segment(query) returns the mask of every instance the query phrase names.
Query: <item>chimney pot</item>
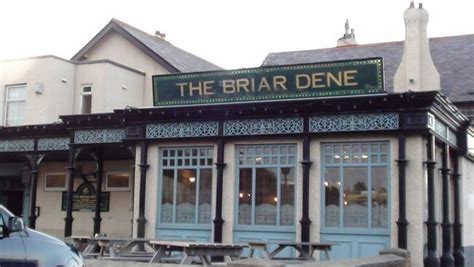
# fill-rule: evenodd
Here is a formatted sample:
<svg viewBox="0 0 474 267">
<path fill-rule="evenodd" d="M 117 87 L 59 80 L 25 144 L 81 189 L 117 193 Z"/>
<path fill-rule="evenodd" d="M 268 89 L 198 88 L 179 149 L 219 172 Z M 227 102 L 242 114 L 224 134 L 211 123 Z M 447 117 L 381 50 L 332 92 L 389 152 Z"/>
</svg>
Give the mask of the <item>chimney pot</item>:
<svg viewBox="0 0 474 267">
<path fill-rule="evenodd" d="M 414 1 L 412 0 L 410 3 L 409 9 L 410 8 L 414 8 Z"/>
<path fill-rule="evenodd" d="M 166 34 L 159 31 L 155 31 L 155 35 L 156 37 L 164 39 L 166 36 Z"/>
</svg>

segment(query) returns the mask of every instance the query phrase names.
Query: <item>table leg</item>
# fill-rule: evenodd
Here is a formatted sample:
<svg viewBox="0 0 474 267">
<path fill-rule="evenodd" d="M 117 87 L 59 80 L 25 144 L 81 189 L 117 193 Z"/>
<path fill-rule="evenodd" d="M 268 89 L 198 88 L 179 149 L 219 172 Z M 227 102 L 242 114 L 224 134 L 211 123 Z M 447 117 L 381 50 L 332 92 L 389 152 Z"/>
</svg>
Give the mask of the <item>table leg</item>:
<svg viewBox="0 0 474 267">
<path fill-rule="evenodd" d="M 89 243 L 86 248 L 82 251 L 82 255 L 85 257 L 89 256 L 89 254 L 93 252 L 96 248 L 96 244 L 93 244 Z"/>
<path fill-rule="evenodd" d="M 207 256 L 205 255 L 200 255 L 199 257 L 201 260 L 202 265 L 207 266 L 211 265 L 211 263 Z"/>
<path fill-rule="evenodd" d="M 127 252 L 131 251 L 132 248 L 136 245 L 134 241 L 131 241 L 129 242 L 124 246 L 120 249 L 116 255 L 120 257 L 121 256 L 122 256 Z"/>
<path fill-rule="evenodd" d="M 252 258 L 254 254 L 255 249 L 253 247 L 249 249 L 249 258 Z"/>
<path fill-rule="evenodd" d="M 330 261 L 330 258 L 328 249 L 323 250 L 325 251 L 326 260 L 329 261 Z"/>
<path fill-rule="evenodd" d="M 275 250 L 268 254 L 268 252 L 265 248 L 265 251 L 267 254 L 266 260 L 267 259 L 271 260 L 272 259 L 286 247 L 287 246 L 283 246 L 279 245 Z"/>
<path fill-rule="evenodd" d="M 161 263 L 161 260 L 166 254 L 165 248 L 161 246 L 158 247 L 158 248 L 151 259 L 149 263 Z"/>
<path fill-rule="evenodd" d="M 180 265 L 187 265 L 192 263 L 193 256 L 188 256 L 186 253 L 185 256 L 181 262 Z"/>
<path fill-rule="evenodd" d="M 306 261 L 312 261 L 314 260 L 312 256 L 312 253 L 310 254 L 309 255 L 303 247 L 295 246 L 294 245 L 294 249 L 300 254 L 299 257 L 303 257 Z"/>
</svg>

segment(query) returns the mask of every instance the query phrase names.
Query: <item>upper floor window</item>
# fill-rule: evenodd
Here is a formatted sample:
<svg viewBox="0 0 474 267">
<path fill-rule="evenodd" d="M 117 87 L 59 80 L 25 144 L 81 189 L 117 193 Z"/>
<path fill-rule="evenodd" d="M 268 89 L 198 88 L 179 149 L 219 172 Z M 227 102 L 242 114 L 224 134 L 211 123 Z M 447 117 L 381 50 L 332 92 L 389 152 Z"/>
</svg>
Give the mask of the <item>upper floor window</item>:
<svg viewBox="0 0 474 267">
<path fill-rule="evenodd" d="M 81 88 L 81 97 L 82 95 L 81 102 L 81 114 L 90 114 L 92 109 L 92 86 L 90 85 L 83 85 Z"/>
<path fill-rule="evenodd" d="M 6 107 L 5 126 L 16 126 L 22 124 L 24 121 L 25 108 L 26 96 L 26 84 L 21 85 L 6 86 Z"/>
</svg>

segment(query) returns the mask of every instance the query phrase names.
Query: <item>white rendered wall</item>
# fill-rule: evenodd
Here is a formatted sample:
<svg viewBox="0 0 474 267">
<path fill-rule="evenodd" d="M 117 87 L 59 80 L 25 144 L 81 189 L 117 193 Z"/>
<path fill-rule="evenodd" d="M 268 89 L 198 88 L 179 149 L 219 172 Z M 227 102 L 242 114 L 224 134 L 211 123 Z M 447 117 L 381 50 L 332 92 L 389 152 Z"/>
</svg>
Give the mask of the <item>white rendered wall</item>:
<svg viewBox="0 0 474 267">
<path fill-rule="evenodd" d="M 460 158 L 461 188 L 461 207 L 462 215 L 461 220 L 463 224 L 462 233 L 463 231 L 463 244 L 465 247 L 474 246 L 474 234 L 472 234 L 474 230 L 474 163 L 471 161 L 463 157 Z"/>
<path fill-rule="evenodd" d="M 45 175 L 48 173 L 65 173 L 67 176 L 66 162 L 45 162 L 41 164 L 38 176 L 37 199 L 36 205 L 40 207 L 41 215 L 37 218 L 36 227 L 37 229 L 58 237 L 64 237 L 64 232 L 66 212 L 61 210 L 61 202 L 62 192 L 57 192 L 45 191 Z M 109 236 L 118 237 L 131 237 L 131 224 L 133 204 L 132 194 L 133 186 L 133 176 L 130 177 L 131 189 L 123 192 L 113 191 L 110 192 L 109 212 L 101 212 L 102 221 L 101 224 L 101 232 Z M 93 229 L 93 222 L 94 212 L 73 211 L 73 220 L 72 235 L 92 235 Z M 133 161 L 104 161 L 104 174 L 102 188 L 102 192 L 107 192 L 105 186 L 107 171 L 125 171 L 129 172 L 133 175 L 132 167 Z M 90 173 L 95 171 L 95 164 L 92 162 L 81 162 L 76 164 L 83 167 L 83 173 Z M 83 182 L 77 178 L 74 181 L 74 191 Z"/>
<path fill-rule="evenodd" d="M 111 32 L 105 36 L 102 40 L 89 50 L 87 54 L 87 60 L 109 59 L 146 73 L 145 84 L 142 92 L 143 106 L 153 106 L 152 91 L 152 75 L 163 74 L 170 73 L 165 68 L 160 65 L 127 40 L 115 32 Z"/>
<path fill-rule="evenodd" d="M 76 76 L 74 104 L 74 114 L 81 114 L 82 100 L 81 88 L 85 85 L 92 85 L 92 104 L 91 113 L 97 113 L 111 112 L 115 109 L 122 109 L 128 106 L 138 107 L 143 105 L 142 98 L 142 89 L 144 85 L 145 76 L 108 63 L 103 63 L 83 64 L 77 66 Z"/>
<path fill-rule="evenodd" d="M 425 152 L 425 140 L 419 136 L 409 136 L 406 141 L 406 158 L 408 161 L 406 172 L 406 210 L 408 223 L 408 235 L 407 233 L 408 249 L 411 252 L 412 266 L 423 266 L 423 258 L 424 238 L 426 235 L 426 228 L 424 223 L 425 219 L 424 215 L 425 211 L 426 186 L 425 181 L 425 170 L 423 161 L 426 161 Z M 398 215 L 398 211 L 394 211 Z M 392 243 L 394 247 L 397 245 Z"/>
<path fill-rule="evenodd" d="M 72 112 L 75 72 L 75 65 L 65 60 L 50 56 L 8 61 L 0 61 L 0 111 L 1 125 L 5 125 L 5 105 L 6 87 L 9 85 L 22 84 L 26 84 L 27 90 L 24 125 L 52 123 L 59 120 L 59 115 L 72 114 Z M 34 86 L 37 83 L 41 83 L 44 89 L 43 93 L 39 94 L 35 93 Z"/>
</svg>

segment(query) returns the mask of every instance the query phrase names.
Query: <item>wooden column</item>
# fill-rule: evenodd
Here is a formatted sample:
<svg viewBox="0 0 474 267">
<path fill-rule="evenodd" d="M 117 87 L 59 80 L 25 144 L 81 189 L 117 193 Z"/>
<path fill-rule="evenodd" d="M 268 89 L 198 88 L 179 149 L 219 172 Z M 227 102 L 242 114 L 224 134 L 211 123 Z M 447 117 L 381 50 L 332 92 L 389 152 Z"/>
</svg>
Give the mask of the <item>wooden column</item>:
<svg viewBox="0 0 474 267">
<path fill-rule="evenodd" d="M 302 217 L 300 221 L 301 227 L 301 242 L 310 242 L 310 227 L 311 221 L 309 217 L 309 194 L 310 190 L 309 186 L 310 176 L 310 168 L 312 164 L 310 160 L 310 137 L 311 136 L 307 135 L 303 137 L 303 160 L 301 161 L 302 167 L 303 182 L 302 187 Z"/>
<path fill-rule="evenodd" d="M 140 146 L 140 164 L 138 165 L 140 170 L 139 198 L 139 202 L 137 224 L 137 238 L 145 238 L 145 226 L 146 222 L 145 213 L 146 191 L 146 178 L 147 170 L 149 166 L 147 162 L 148 147 L 148 143 L 145 141 L 143 141 Z"/>
<path fill-rule="evenodd" d="M 440 263 L 436 253 L 437 249 L 437 223 L 435 215 L 436 208 L 435 201 L 435 170 L 436 162 L 434 157 L 435 153 L 435 137 L 431 133 L 428 137 L 427 150 L 427 161 L 425 162 L 427 170 L 428 208 L 428 218 L 426 222 L 427 228 L 427 238 L 428 242 L 427 247 L 427 256 L 424 260 L 424 266 L 429 267 L 436 267 L 440 266 Z"/>
<path fill-rule="evenodd" d="M 458 154 L 456 153 L 453 158 L 453 171 L 452 176 L 454 188 L 453 193 L 454 210 L 453 233 L 453 253 L 455 262 L 455 266 L 460 267 L 465 267 L 465 258 L 463 253 L 462 236 L 461 210 L 461 198 L 460 183 L 461 175 L 459 172 L 459 165 Z"/>
<path fill-rule="evenodd" d="M 398 142 L 399 154 L 397 162 L 398 163 L 399 179 L 399 190 L 398 194 L 399 198 L 399 217 L 397 222 L 398 228 L 398 247 L 403 249 L 407 249 L 407 229 L 408 223 L 406 215 L 406 168 L 408 161 L 406 158 L 406 138 L 403 133 L 399 135 Z"/>
<path fill-rule="evenodd" d="M 93 219 L 94 223 L 93 231 L 93 235 L 100 234 L 101 230 L 101 220 L 102 222 L 101 213 L 101 198 L 102 192 L 103 170 L 103 149 L 101 148 L 99 149 L 93 153 L 96 163 L 96 196 L 95 215 Z"/>
<path fill-rule="evenodd" d="M 68 237 L 72 235 L 72 226 L 74 218 L 72 216 L 73 193 L 74 180 L 75 166 L 75 148 L 70 145 L 68 153 L 68 164 L 67 168 L 68 172 L 67 180 L 66 207 L 66 217 L 64 218 L 65 222 L 64 237 Z"/>
<path fill-rule="evenodd" d="M 450 267 L 454 266 L 454 259 L 452 254 L 451 243 L 451 228 L 452 226 L 449 220 L 449 208 L 450 210 L 449 201 L 449 171 L 450 173 L 449 164 L 449 144 L 444 144 L 442 151 L 442 166 L 441 170 L 442 176 L 442 203 L 443 217 L 441 225 L 442 227 L 442 255 L 440 260 L 441 266 L 446 267 Z"/>
</svg>

